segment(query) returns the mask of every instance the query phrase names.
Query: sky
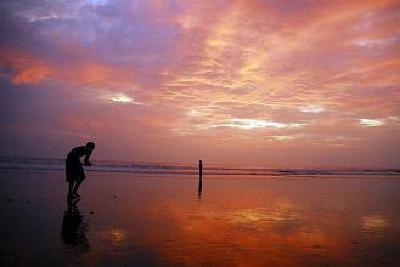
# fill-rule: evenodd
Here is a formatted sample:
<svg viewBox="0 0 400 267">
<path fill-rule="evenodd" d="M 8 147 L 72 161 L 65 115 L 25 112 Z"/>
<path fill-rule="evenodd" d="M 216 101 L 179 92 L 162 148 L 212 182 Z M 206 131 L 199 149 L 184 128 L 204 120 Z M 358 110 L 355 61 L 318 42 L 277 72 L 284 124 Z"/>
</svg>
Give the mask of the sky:
<svg viewBox="0 0 400 267">
<path fill-rule="evenodd" d="M 92 158 L 149 162 L 194 163 L 200 158 L 207 164 L 239 164 L 272 167 L 341 167 L 398 168 L 400 162 L 400 0 L 361 1 L 341 0 L 228 0 L 203 1 L 193 0 L 89 0 L 63 1 L 39 0 L 26 1 L 2 0 L 0 8 L 0 156 L 63 158 L 72 147 L 94 140 L 97 146 Z"/>
</svg>

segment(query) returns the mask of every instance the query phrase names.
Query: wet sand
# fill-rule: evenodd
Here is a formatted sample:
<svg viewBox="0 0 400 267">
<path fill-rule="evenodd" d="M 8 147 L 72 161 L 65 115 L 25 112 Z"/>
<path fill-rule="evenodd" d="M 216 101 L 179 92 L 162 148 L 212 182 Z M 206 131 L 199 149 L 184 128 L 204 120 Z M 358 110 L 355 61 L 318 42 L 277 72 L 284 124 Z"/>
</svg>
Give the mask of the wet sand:
<svg viewBox="0 0 400 267">
<path fill-rule="evenodd" d="M 329 266 L 400 266 L 400 177 L 340 177 L 336 178 L 300 177 L 248 177 L 244 176 L 214 177 L 203 176 L 202 193 L 198 192 L 198 177 L 172 176 L 148 176 L 118 173 L 102 173 L 90 172 L 80 191 L 82 196 L 79 202 L 68 205 L 65 198 L 66 186 L 63 171 L 0 170 L 0 266 Z"/>
</svg>

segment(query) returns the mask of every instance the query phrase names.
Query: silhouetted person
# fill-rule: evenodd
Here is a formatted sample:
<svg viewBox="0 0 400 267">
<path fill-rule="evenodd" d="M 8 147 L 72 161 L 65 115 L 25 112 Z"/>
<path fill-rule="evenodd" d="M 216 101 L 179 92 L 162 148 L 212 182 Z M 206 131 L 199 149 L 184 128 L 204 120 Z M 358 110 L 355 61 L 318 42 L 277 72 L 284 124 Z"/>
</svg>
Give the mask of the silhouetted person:
<svg viewBox="0 0 400 267">
<path fill-rule="evenodd" d="M 64 212 L 62 224 L 61 235 L 64 244 L 71 248 L 75 248 L 78 249 L 78 252 L 85 252 L 89 250 L 89 242 L 86 236 L 88 225 L 84 221 L 84 216 L 80 214 L 80 212 L 77 206 L 78 199 L 68 199 L 67 202 L 68 206 L 66 211 Z"/>
<path fill-rule="evenodd" d="M 199 178 L 201 179 L 202 178 L 202 174 L 203 168 L 202 160 L 199 160 L 198 168 L 199 172 Z"/>
<path fill-rule="evenodd" d="M 75 147 L 68 153 L 66 161 L 66 181 L 69 183 L 68 188 L 68 192 L 67 197 L 70 198 L 79 197 L 77 191 L 80 185 L 85 178 L 85 172 L 82 166 L 80 159 L 82 157 L 84 157 L 84 164 L 82 165 L 88 166 L 92 165 L 89 159 L 92 152 L 95 148 L 95 143 L 89 141 L 85 146 Z"/>
</svg>

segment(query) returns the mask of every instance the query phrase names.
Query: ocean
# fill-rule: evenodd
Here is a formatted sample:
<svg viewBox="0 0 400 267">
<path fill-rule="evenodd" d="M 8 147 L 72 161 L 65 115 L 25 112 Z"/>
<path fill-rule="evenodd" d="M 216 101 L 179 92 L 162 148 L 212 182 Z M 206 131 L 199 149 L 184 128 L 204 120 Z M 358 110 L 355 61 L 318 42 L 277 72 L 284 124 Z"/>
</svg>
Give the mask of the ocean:
<svg viewBox="0 0 400 267">
<path fill-rule="evenodd" d="M 312 169 L 286 168 L 278 169 L 239 165 L 217 165 L 204 163 L 204 175 L 235 175 L 258 176 L 372 176 L 393 176 L 400 175 L 400 169 L 381 169 L 377 168 L 365 169 Z M 102 160 L 95 161 L 93 166 L 85 167 L 85 171 L 108 172 L 120 172 L 155 175 L 196 175 L 198 171 L 196 163 L 192 165 L 184 164 L 143 163 L 124 161 L 111 161 Z M 34 158 L 16 157 L 0 157 L 0 169 L 16 169 L 39 170 L 65 170 L 65 159 L 59 159 Z"/>
</svg>

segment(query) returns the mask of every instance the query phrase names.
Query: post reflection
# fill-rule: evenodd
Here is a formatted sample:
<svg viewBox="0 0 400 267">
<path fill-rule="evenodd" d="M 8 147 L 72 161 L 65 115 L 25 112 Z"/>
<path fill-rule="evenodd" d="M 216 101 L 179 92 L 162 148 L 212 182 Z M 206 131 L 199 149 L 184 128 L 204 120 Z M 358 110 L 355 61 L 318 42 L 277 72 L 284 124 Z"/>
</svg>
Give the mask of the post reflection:
<svg viewBox="0 0 400 267">
<path fill-rule="evenodd" d="M 202 181 L 201 177 L 199 177 L 198 186 L 198 200 L 201 200 L 202 198 Z"/>
<path fill-rule="evenodd" d="M 84 216 L 80 212 L 78 205 L 79 199 L 67 199 L 67 208 L 64 212 L 62 224 L 61 235 L 64 244 L 66 248 L 71 249 L 78 253 L 83 253 L 88 252 L 90 248 L 89 241 L 86 235 L 88 228 L 88 224 L 84 220 Z"/>
</svg>

